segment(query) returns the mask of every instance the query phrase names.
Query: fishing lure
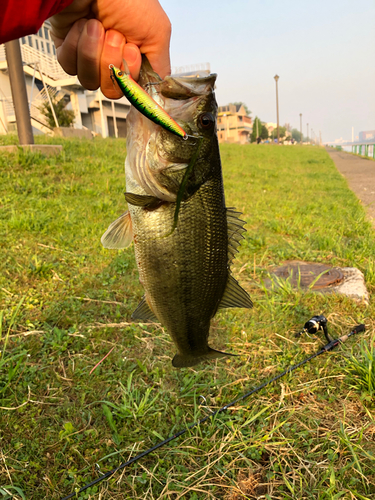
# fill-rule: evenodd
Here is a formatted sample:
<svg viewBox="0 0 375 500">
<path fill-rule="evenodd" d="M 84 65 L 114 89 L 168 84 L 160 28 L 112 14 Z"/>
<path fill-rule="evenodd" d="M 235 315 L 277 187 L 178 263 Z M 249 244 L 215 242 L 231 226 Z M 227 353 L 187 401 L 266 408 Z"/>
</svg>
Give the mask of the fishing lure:
<svg viewBox="0 0 375 500">
<path fill-rule="evenodd" d="M 123 71 L 112 64 L 109 65 L 112 80 L 116 81 L 123 93 L 138 111 L 155 123 L 161 126 L 165 129 L 185 140 L 188 138 L 188 135 L 166 111 L 131 77 L 130 73 L 125 61 L 124 62 L 125 71 Z"/>
</svg>

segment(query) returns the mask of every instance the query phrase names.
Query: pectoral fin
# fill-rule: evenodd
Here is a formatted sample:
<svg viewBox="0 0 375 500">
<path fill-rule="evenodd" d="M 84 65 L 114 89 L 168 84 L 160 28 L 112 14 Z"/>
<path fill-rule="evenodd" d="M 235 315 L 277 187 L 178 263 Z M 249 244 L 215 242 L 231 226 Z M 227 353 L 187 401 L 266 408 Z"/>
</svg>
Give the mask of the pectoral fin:
<svg viewBox="0 0 375 500">
<path fill-rule="evenodd" d="M 130 213 L 127 211 L 123 214 L 111 224 L 101 238 L 101 242 L 104 247 L 108 249 L 120 249 L 125 248 L 130 245 L 133 239 L 132 222 L 131 223 Z"/>
<path fill-rule="evenodd" d="M 229 274 L 226 287 L 223 296 L 219 305 L 218 309 L 237 307 L 244 308 L 252 308 L 253 304 L 248 294 L 238 283 L 233 276 Z"/>
<path fill-rule="evenodd" d="M 144 296 L 134 312 L 133 313 L 131 317 L 132 320 L 137 320 L 155 322 L 159 322 L 159 320 L 158 319 L 149 306 L 146 300 L 145 296 Z"/>
<path fill-rule="evenodd" d="M 128 203 L 132 205 L 145 208 L 149 210 L 153 210 L 159 206 L 163 203 L 163 200 L 161 200 L 153 196 L 145 195 L 140 195 L 132 193 L 126 192 L 125 194 L 125 198 Z"/>
</svg>

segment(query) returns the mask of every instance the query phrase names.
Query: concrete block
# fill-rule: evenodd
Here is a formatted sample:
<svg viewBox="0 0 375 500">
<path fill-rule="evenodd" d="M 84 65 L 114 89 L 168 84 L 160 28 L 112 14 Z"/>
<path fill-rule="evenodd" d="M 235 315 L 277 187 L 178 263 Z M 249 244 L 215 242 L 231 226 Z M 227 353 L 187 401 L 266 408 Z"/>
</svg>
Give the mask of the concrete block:
<svg viewBox="0 0 375 500">
<path fill-rule="evenodd" d="M 19 147 L 25 151 L 38 152 L 47 156 L 56 155 L 62 152 L 64 146 L 60 145 L 50 145 L 32 144 L 30 145 L 14 145 L 0 146 L 0 153 L 3 152 L 14 153 L 18 152 Z"/>
<path fill-rule="evenodd" d="M 369 294 L 366 287 L 363 273 L 359 269 L 350 267 L 345 267 L 340 269 L 344 276 L 344 280 L 337 286 L 332 287 L 326 290 L 327 292 L 336 293 L 340 294 L 345 295 L 357 301 L 364 302 L 367 306 L 369 302 Z"/>
<path fill-rule="evenodd" d="M 93 135 L 91 131 L 87 129 L 76 129 L 72 127 L 60 127 L 58 128 L 54 128 L 54 135 L 58 137 L 64 137 L 73 138 L 71 137 L 77 138 L 81 138 L 92 139 Z"/>
</svg>

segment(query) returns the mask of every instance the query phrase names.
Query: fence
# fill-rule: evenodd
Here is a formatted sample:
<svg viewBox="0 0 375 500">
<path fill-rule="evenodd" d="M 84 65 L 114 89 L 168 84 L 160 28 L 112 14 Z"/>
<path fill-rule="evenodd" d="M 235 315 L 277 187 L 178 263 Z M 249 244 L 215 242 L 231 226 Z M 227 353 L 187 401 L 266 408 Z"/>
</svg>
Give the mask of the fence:
<svg viewBox="0 0 375 500">
<path fill-rule="evenodd" d="M 375 144 L 359 144 L 357 145 L 352 145 L 352 153 L 364 156 L 371 157 L 375 159 Z"/>
</svg>

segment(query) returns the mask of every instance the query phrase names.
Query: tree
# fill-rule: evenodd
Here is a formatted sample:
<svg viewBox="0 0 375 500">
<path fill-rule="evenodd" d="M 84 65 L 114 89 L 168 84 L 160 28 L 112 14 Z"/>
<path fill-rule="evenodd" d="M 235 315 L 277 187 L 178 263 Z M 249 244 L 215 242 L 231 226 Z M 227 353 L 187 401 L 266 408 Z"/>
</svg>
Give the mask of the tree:
<svg viewBox="0 0 375 500">
<path fill-rule="evenodd" d="M 230 103 L 230 104 L 238 106 L 239 105 L 243 105 L 245 109 L 247 115 L 250 116 L 251 114 L 251 112 L 245 103 L 238 101 L 240 102 L 234 102 Z"/>
<path fill-rule="evenodd" d="M 280 126 L 279 127 L 279 133 L 280 141 L 288 135 L 290 135 L 289 134 L 286 129 L 286 127 Z M 278 135 L 277 132 L 277 127 L 275 127 L 272 132 L 271 135 L 272 140 L 277 140 Z"/>
<path fill-rule="evenodd" d="M 250 136 L 250 142 L 256 142 L 257 137 L 261 137 L 262 129 L 262 124 L 259 118 L 257 117 L 255 117 L 253 124 L 253 128 L 252 132 Z"/>
<path fill-rule="evenodd" d="M 265 125 L 262 125 L 262 129 L 260 135 L 261 139 L 265 140 L 269 138 L 269 134 L 268 130 Z"/>
<path fill-rule="evenodd" d="M 300 131 L 299 131 L 295 128 L 293 129 L 292 130 L 292 137 L 295 141 L 300 142 L 301 138 L 301 134 Z"/>
<path fill-rule="evenodd" d="M 66 105 L 65 99 L 60 99 L 58 102 L 54 96 L 51 99 L 54 109 L 58 123 L 60 127 L 69 127 L 73 123 L 75 116 L 74 111 L 65 109 Z M 45 101 L 39 108 L 40 112 L 47 118 L 48 124 L 51 128 L 57 127 L 48 101 Z"/>
</svg>

